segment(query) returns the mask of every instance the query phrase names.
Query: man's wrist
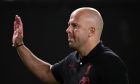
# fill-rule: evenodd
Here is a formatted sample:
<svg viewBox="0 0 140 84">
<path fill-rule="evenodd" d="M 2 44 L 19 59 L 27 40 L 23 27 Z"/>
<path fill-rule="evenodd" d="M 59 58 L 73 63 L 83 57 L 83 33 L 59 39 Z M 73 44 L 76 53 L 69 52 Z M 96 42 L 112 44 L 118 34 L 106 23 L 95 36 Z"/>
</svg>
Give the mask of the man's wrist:
<svg viewBox="0 0 140 84">
<path fill-rule="evenodd" d="M 22 44 L 14 45 L 12 46 L 16 48 L 17 48 L 24 45 L 24 43 L 20 43 Z"/>
</svg>

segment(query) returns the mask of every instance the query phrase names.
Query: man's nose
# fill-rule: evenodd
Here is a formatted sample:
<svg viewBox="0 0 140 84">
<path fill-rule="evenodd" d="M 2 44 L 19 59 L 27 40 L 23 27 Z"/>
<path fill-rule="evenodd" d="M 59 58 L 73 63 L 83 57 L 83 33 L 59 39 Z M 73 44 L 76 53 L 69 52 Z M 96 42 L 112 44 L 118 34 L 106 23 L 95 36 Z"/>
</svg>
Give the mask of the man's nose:
<svg viewBox="0 0 140 84">
<path fill-rule="evenodd" d="M 66 30 L 66 31 L 68 34 L 71 30 L 70 25 Z"/>
</svg>

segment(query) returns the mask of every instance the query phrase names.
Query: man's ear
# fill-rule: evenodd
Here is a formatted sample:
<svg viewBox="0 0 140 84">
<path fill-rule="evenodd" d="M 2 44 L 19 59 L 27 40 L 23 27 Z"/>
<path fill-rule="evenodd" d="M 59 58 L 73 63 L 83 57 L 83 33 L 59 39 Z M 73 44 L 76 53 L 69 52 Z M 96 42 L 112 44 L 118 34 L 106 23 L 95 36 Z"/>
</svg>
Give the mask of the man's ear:
<svg viewBox="0 0 140 84">
<path fill-rule="evenodd" d="M 95 33 L 95 27 L 90 27 L 89 30 L 89 35 L 88 36 L 90 37 L 94 35 Z"/>
</svg>

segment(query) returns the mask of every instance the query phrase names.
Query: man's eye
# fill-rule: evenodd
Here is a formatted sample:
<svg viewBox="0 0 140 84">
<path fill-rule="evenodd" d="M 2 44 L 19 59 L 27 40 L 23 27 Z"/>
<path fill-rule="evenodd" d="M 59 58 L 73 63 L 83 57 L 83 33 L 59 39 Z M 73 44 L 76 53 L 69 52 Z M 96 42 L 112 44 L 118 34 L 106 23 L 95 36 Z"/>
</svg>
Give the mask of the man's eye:
<svg viewBox="0 0 140 84">
<path fill-rule="evenodd" d="M 77 24 L 72 24 L 72 25 L 74 28 L 77 27 Z"/>
<path fill-rule="evenodd" d="M 78 26 L 74 24 L 71 26 L 75 27 Z"/>
</svg>

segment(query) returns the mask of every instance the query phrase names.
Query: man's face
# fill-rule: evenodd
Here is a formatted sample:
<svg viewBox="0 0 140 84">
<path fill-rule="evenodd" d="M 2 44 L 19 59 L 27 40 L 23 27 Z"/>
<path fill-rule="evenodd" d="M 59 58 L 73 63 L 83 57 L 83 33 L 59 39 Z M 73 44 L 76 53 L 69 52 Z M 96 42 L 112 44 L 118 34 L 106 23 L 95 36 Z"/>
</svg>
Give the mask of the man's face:
<svg viewBox="0 0 140 84">
<path fill-rule="evenodd" d="M 79 49 L 83 46 L 85 45 L 88 40 L 88 33 L 89 31 L 88 24 L 84 18 L 85 17 L 83 17 L 79 14 L 72 14 L 69 20 L 68 25 L 68 29 L 67 27 L 66 31 L 68 34 L 68 39 L 69 45 L 70 47 L 75 49 Z"/>
</svg>

